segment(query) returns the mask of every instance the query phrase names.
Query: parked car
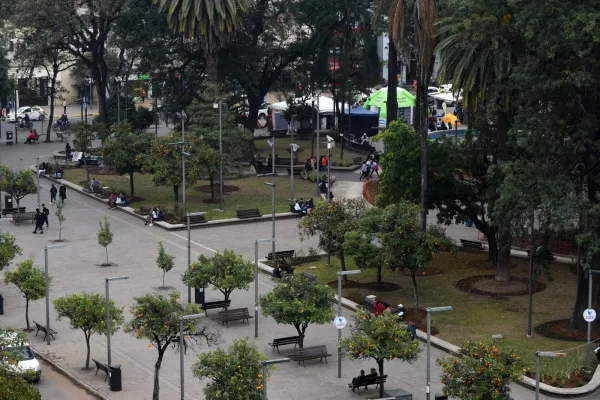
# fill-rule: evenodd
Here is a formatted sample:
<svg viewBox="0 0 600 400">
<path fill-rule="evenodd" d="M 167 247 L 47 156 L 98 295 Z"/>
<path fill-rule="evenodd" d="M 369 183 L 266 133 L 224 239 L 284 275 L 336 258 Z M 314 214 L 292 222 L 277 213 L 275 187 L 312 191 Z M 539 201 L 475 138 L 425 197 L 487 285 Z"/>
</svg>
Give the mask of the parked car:
<svg viewBox="0 0 600 400">
<path fill-rule="evenodd" d="M 44 120 L 46 116 L 46 112 L 42 108 L 38 106 L 26 107 L 22 107 L 18 108 L 16 113 L 17 121 L 24 118 L 25 114 L 29 114 L 29 119 L 33 121 L 36 120 Z M 11 112 L 7 117 L 8 122 L 15 122 L 15 114 Z"/>
<path fill-rule="evenodd" d="M 2 352 L 6 354 L 10 358 L 16 360 L 16 365 L 13 363 L 8 364 L 8 369 L 18 374 L 22 374 L 25 379 L 29 381 L 38 382 L 41 378 L 41 366 L 39 362 L 35 357 L 33 352 L 27 342 L 24 342 L 19 345 L 10 345 L 2 349 Z M 17 333 L 12 333 L 8 341 L 9 342 L 15 342 L 17 338 Z"/>
<path fill-rule="evenodd" d="M 265 103 L 262 103 L 258 112 L 258 118 L 261 119 L 266 119 L 268 109 L 271 105 L 271 103 Z"/>
</svg>

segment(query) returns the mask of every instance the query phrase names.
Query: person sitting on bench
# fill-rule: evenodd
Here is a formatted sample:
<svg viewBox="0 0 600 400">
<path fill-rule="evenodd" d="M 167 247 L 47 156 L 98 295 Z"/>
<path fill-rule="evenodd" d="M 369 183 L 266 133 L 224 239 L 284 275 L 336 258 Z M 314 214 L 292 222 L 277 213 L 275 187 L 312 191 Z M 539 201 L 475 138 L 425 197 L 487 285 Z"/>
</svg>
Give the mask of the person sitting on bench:
<svg viewBox="0 0 600 400">
<path fill-rule="evenodd" d="M 60 179 L 62 179 L 64 172 L 64 170 L 60 167 L 59 167 L 56 172 L 55 174 L 55 178 Z"/>
<path fill-rule="evenodd" d="M 91 192 L 94 193 L 96 189 L 99 184 L 97 180 L 94 179 L 96 178 L 92 178 L 92 179 L 89 186 Z"/>
<path fill-rule="evenodd" d="M 37 137 L 36 133 L 32 130 L 28 135 L 26 140 L 25 143 L 25 144 L 29 144 L 33 143 L 36 139 Z"/>
<path fill-rule="evenodd" d="M 297 200 L 294 206 L 294 211 L 292 212 L 299 214 L 303 213 L 302 212 L 302 209 L 300 205 L 298 200 Z"/>
<path fill-rule="evenodd" d="M 366 375 L 364 370 L 361 370 L 359 376 L 352 379 L 352 391 L 354 392 L 356 387 L 360 381 L 365 379 Z"/>
<path fill-rule="evenodd" d="M 157 213 L 157 217 L 153 219 L 156 221 L 159 221 L 164 220 L 164 212 L 161 210 L 159 206 L 156 207 Z"/>
<path fill-rule="evenodd" d="M 273 270 L 273 277 L 276 278 L 282 278 L 282 272 L 280 267 L 278 266 L 276 266 Z"/>
<path fill-rule="evenodd" d="M 70 144 L 67 142 L 65 146 L 65 152 L 67 161 L 71 161 L 73 158 L 72 150 Z"/>
<path fill-rule="evenodd" d="M 112 193 L 110 194 L 108 201 L 109 209 L 113 209 L 116 208 L 116 201 L 117 197 L 116 194 Z"/>
<path fill-rule="evenodd" d="M 120 206 L 124 206 L 126 203 L 126 199 L 122 192 L 120 192 L 116 200 L 116 204 Z"/>
</svg>

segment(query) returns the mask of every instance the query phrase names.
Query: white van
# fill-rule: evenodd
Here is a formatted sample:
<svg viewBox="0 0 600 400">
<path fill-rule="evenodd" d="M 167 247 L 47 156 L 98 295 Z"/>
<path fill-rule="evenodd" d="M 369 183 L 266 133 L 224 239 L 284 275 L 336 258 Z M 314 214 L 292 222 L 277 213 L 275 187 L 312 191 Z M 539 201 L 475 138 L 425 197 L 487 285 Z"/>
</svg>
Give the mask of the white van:
<svg viewBox="0 0 600 400">
<path fill-rule="evenodd" d="M 16 365 L 10 365 L 9 368 L 15 372 L 22 374 L 25 379 L 30 381 L 37 382 L 41 379 L 41 366 L 39 362 L 35 357 L 33 351 L 26 342 L 25 342 L 20 345 L 10 345 L 1 350 L 4 354 L 12 359 L 18 360 Z M 16 333 L 12 333 L 8 341 L 17 337 Z"/>
</svg>

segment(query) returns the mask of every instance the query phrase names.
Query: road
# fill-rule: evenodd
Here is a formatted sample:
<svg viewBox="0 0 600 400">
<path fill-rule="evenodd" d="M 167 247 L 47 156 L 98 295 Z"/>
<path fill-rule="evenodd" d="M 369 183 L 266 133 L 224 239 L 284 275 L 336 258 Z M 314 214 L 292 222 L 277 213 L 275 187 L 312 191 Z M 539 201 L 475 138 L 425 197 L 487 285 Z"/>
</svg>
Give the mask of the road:
<svg viewBox="0 0 600 400">
<path fill-rule="evenodd" d="M 41 360 L 40 361 L 42 368 L 42 378 L 39 383 L 34 384 L 40 391 L 42 396 L 42 400 L 96 400 L 97 398 L 91 395 L 86 391 L 80 387 L 72 383 L 72 381 L 55 370 L 48 364 Z"/>
</svg>

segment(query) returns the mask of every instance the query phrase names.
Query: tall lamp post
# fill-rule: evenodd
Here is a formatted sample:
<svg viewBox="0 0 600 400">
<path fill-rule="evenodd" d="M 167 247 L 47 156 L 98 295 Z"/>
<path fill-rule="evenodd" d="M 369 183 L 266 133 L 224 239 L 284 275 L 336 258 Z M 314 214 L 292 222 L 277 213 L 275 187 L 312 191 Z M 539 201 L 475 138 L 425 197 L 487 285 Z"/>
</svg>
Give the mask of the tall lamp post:
<svg viewBox="0 0 600 400">
<path fill-rule="evenodd" d="M 274 238 L 268 239 L 255 239 L 255 264 L 254 273 L 255 295 L 255 314 L 254 318 L 255 322 L 255 338 L 258 338 L 258 304 L 259 300 L 258 289 L 258 247 L 259 243 L 275 242 Z"/>
<path fill-rule="evenodd" d="M 264 182 L 265 185 L 271 187 L 272 195 L 272 252 L 273 260 L 276 260 L 275 243 L 275 192 L 276 184 L 273 182 Z"/>
<path fill-rule="evenodd" d="M 299 150 L 300 146 L 294 143 L 291 143 L 290 146 L 291 150 L 291 154 L 290 163 L 291 163 L 290 167 L 290 203 L 293 207 L 294 203 L 294 154 Z"/>
<path fill-rule="evenodd" d="M 352 270 L 348 271 L 337 271 L 338 287 L 338 318 L 342 316 L 342 276 L 358 274 L 362 272 L 359 270 Z M 341 378 L 342 364 L 342 351 L 340 346 L 342 338 L 342 329 L 338 327 L 338 378 Z"/>
<path fill-rule="evenodd" d="M 427 313 L 427 340 L 426 363 L 426 400 L 430 400 L 430 347 L 431 325 L 431 313 L 436 312 L 452 311 L 452 306 L 443 306 L 441 307 L 429 307 L 426 309 Z"/>
<path fill-rule="evenodd" d="M 317 194 L 320 198 L 320 190 L 319 186 L 320 174 L 320 156 L 319 152 L 320 148 L 320 124 L 321 126 L 320 119 L 320 96 L 317 96 L 317 140 L 316 163 L 316 180 Z"/>
<path fill-rule="evenodd" d="M 182 157 L 182 193 L 183 209 L 182 216 L 184 216 L 186 212 L 186 191 L 185 168 L 185 159 L 184 155 L 185 147 L 185 120 L 186 116 L 185 111 L 182 110 L 181 113 L 175 113 L 181 120 L 181 127 L 182 139 L 180 143 L 181 147 Z"/>
<path fill-rule="evenodd" d="M 223 99 L 219 98 L 219 102 L 214 104 L 213 103 L 213 108 L 219 108 L 219 151 L 220 155 L 219 172 L 219 209 L 223 212 L 223 176 L 222 143 L 222 100 Z"/>
<path fill-rule="evenodd" d="M 593 318 L 589 319 L 585 318 L 586 314 L 590 314 L 592 309 L 592 301 L 593 279 L 593 275 L 600 275 L 600 270 L 591 270 L 591 268 L 588 272 L 589 276 L 588 277 L 589 286 L 588 295 L 588 309 L 584 313 L 584 318 L 587 322 L 587 345 L 586 347 L 587 351 L 586 358 L 587 368 L 590 369 L 590 356 L 591 334 L 591 323 L 595 320 L 596 316 L 594 311 Z"/>
<path fill-rule="evenodd" d="M 49 333 L 50 331 L 50 315 L 49 308 L 50 310 L 49 291 L 49 271 L 48 254 L 48 250 L 51 249 L 65 247 L 65 245 L 51 245 L 44 247 L 45 267 L 45 286 L 46 308 L 46 325 Z M 47 339 L 47 345 L 50 345 L 50 335 L 46 335 Z"/>
<path fill-rule="evenodd" d="M 204 316 L 203 314 L 194 314 L 190 315 L 186 315 L 179 318 L 180 324 L 180 344 L 179 348 L 180 358 L 180 399 L 184 400 L 184 353 L 185 345 L 183 332 L 184 330 L 184 321 L 192 319 L 198 319 Z"/>
<path fill-rule="evenodd" d="M 557 357 L 562 358 L 566 357 L 566 353 L 546 352 L 538 352 L 540 351 L 536 352 L 536 381 L 535 396 L 535 400 L 539 400 L 539 393 L 540 371 L 540 357 L 550 357 L 552 358 Z"/>
<path fill-rule="evenodd" d="M 263 400 L 268 400 L 267 397 L 267 366 L 276 364 L 285 363 L 289 362 L 291 360 L 288 358 L 284 358 L 280 359 L 268 360 L 262 361 L 263 373 L 262 379 L 263 383 Z"/>
<path fill-rule="evenodd" d="M 335 147 L 335 140 L 331 137 L 328 135 L 326 136 L 327 140 L 328 155 L 327 164 L 328 169 L 327 174 L 328 174 L 327 191 L 327 201 L 330 201 L 331 183 L 330 167 L 331 163 L 331 149 Z"/>
<path fill-rule="evenodd" d="M 126 280 L 130 278 L 127 276 L 121 276 L 117 277 L 105 278 L 106 310 L 106 324 L 107 346 L 107 364 L 109 368 L 111 365 L 111 343 L 110 339 L 111 335 L 110 322 L 110 306 L 109 285 L 110 281 L 122 280 Z"/>
</svg>

